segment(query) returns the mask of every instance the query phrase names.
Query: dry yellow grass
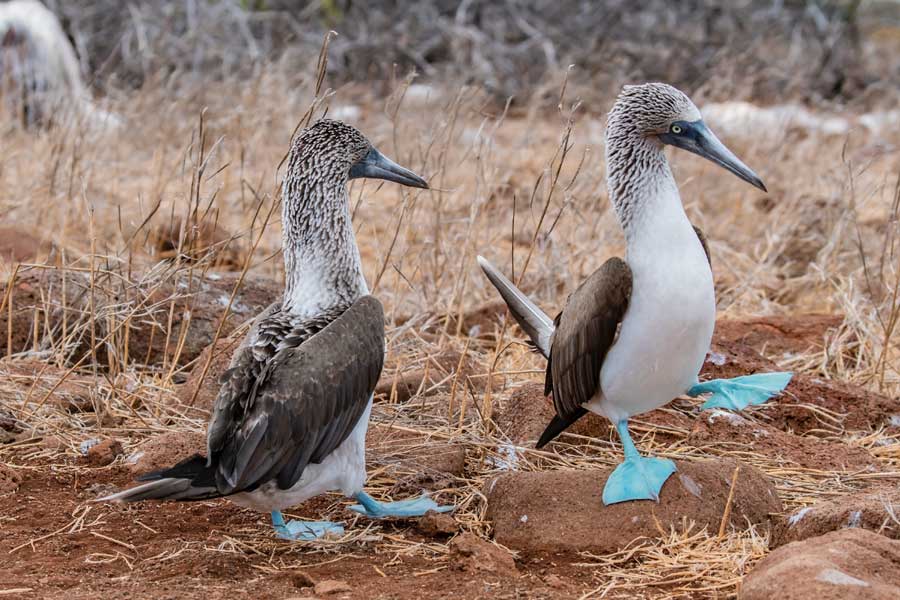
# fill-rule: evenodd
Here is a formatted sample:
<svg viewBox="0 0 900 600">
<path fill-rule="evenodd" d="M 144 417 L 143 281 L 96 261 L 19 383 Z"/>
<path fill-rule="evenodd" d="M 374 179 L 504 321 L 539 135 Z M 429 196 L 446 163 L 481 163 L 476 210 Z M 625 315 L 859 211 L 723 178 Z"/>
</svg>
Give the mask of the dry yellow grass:
<svg viewBox="0 0 900 600">
<path fill-rule="evenodd" d="M 151 232 L 196 212 L 233 234 L 250 273 L 281 280 L 277 171 L 297 123 L 312 104 L 315 114 L 359 112 L 354 122 L 384 153 L 426 177 L 433 189 L 419 192 L 370 181 L 355 181 L 350 191 L 367 280 L 386 308 L 389 341 L 387 373 L 427 365 L 429 358 L 449 350 L 466 354 L 478 368 L 467 379 L 452 381 L 452 390 L 404 405 L 389 402 L 378 407 L 373 419 L 438 439 L 455 439 L 465 444 L 473 478 L 445 491 L 445 499 L 459 504 L 458 519 L 468 529 L 487 535 L 481 483 L 498 470 L 491 418 L 493 402 L 526 380 L 539 380 L 543 363 L 507 332 L 495 346 L 455 336 L 455 322 L 443 316 L 461 313 L 495 297 L 473 261 L 481 253 L 521 280 L 523 288 L 552 313 L 579 281 L 611 255 L 623 253 L 623 240 L 606 195 L 603 159 L 603 105 L 583 106 L 561 91 L 559 112 L 503 109 L 476 89 L 450 85 L 423 93 L 399 80 L 390 98 L 377 98 L 365 89 L 348 87 L 314 96 L 315 77 L 287 77 L 274 69 L 251 81 L 215 83 L 174 93 L 159 81 L 113 103 L 126 122 L 120 130 L 94 134 L 78 130 L 22 131 L 12 122 L 1 123 L 5 152 L 0 171 L 0 212 L 5 220 L 65 248 L 54 264 L 148 285 L 208 269 L 215 258 L 159 269 Z M 848 138 L 756 135 L 749 131 L 743 140 L 724 140 L 759 173 L 772 191 L 766 196 L 711 165 L 684 153 L 671 155 L 688 214 L 710 239 L 721 315 L 780 314 L 814 311 L 845 314 L 845 323 L 820 353 L 793 358 L 782 366 L 858 383 L 895 397 L 900 391 L 900 336 L 893 332 L 900 313 L 898 135 L 883 140 L 857 131 Z M 203 416 L 178 409 L 171 401 L 178 368 L 149 369 L 137 364 L 119 364 L 89 392 L 96 413 L 71 414 L 40 401 L 79 358 L 86 358 L 71 372 L 93 370 L 89 355 L 63 362 L 60 346 L 50 343 L 30 355 L 57 365 L 48 377 L 5 378 L 0 385 L 16 416 L 68 442 L 59 452 L 73 453 L 79 441 L 99 431 L 134 443 L 163 430 L 203 431 Z M 689 530 L 606 557 L 585 557 L 586 567 L 596 571 L 596 585 L 585 598 L 661 585 L 680 594 L 733 593 L 739 577 L 766 551 L 766 540 L 750 530 L 726 535 Z M 860 481 L 785 466 L 745 453 L 740 456 L 774 477 L 788 509 L 860 487 Z M 588 467 L 618 461 L 617 451 L 608 444 L 546 452 L 520 448 L 522 468 Z M 437 559 L 447 552 L 441 544 L 411 546 L 359 525 L 343 543 L 377 540 L 385 552 L 417 552 Z M 262 552 L 288 551 L 263 534 L 243 532 L 215 551 Z M 105 314 L 105 331 L 120 331 L 135 307 L 126 304 Z M 876 437 L 859 443 L 872 447 L 897 478 L 896 445 L 876 445 Z M 95 347 L 111 345 L 115 356 L 126 356 L 126 334 L 94 339 Z M 704 453 L 683 448 L 659 448 L 660 453 L 689 459 Z M 374 471 L 369 485 L 389 491 L 395 481 Z M 28 356 L 5 358 L 4 374 Z M 4 264 L 3 280 L 12 277 L 15 267 Z"/>
</svg>

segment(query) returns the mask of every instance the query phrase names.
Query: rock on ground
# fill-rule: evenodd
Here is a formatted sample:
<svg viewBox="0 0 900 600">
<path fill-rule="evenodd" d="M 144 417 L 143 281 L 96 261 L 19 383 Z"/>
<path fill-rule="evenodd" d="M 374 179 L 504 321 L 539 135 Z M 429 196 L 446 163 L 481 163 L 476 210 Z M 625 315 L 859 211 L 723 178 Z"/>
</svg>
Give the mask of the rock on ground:
<svg viewBox="0 0 900 600">
<path fill-rule="evenodd" d="M 7 465 L 0 463 L 0 495 L 17 491 L 22 479 L 21 475 L 18 471 Z"/>
<path fill-rule="evenodd" d="M 841 600 L 845 599 L 894 600 L 900 597 L 900 543 L 864 529 L 845 529 L 799 542 L 790 543 L 777 549 L 760 562 L 744 579 L 738 596 L 740 600 Z"/>
<path fill-rule="evenodd" d="M 787 389 L 779 396 L 770 400 L 764 405 L 748 409 L 755 415 L 781 430 L 799 434 L 832 434 L 847 431 L 866 431 L 890 425 L 900 416 L 900 399 L 892 399 L 852 384 L 828 380 L 804 374 L 795 374 Z M 701 371 L 700 379 L 728 378 L 755 373 L 781 370 L 774 362 L 762 356 L 750 346 L 740 341 L 729 341 L 714 337 L 713 344 Z M 824 417 L 822 408 L 833 416 Z"/>
<path fill-rule="evenodd" d="M 160 434 L 150 438 L 130 454 L 127 461 L 130 474 L 135 477 L 145 473 L 173 466 L 179 462 L 196 454 L 206 454 L 206 433 L 188 432 L 172 432 Z"/>
<path fill-rule="evenodd" d="M 150 276 L 144 283 L 130 284 L 108 274 L 98 274 L 95 281 L 93 311 L 88 310 L 91 286 L 88 275 L 82 272 L 49 270 L 25 270 L 17 275 L 11 292 L 12 324 L 8 323 L 11 311 L 0 312 L 0 332 L 11 326 L 13 353 L 43 347 L 47 340 L 32 340 L 35 319 L 39 320 L 39 331 L 58 331 L 65 317 L 74 350 L 74 361 L 90 351 L 90 315 L 95 317 L 95 338 L 111 339 L 117 355 L 125 353 L 124 317 L 130 315 L 127 339 L 127 353 L 130 361 L 147 365 L 158 365 L 175 359 L 179 365 L 187 365 L 212 343 L 233 290 L 240 277 L 238 273 L 198 273 L 191 279 L 182 272 L 177 279 L 170 277 L 161 283 Z M 282 289 L 274 280 L 248 276 L 243 281 L 220 334 L 222 338 L 281 297 Z M 97 347 L 97 364 L 106 365 L 109 349 L 105 343 Z M 0 298 L 6 294 L 6 284 L 0 284 Z M 0 357 L 5 355 L 8 344 L 1 344 Z M 116 333 L 109 338 L 111 322 Z"/>
<path fill-rule="evenodd" d="M 398 371 L 397 367 L 388 362 L 385 366 L 374 392 L 376 399 L 393 400 L 397 402 L 406 402 L 416 396 L 428 396 L 450 390 L 455 380 L 458 386 L 462 386 L 466 377 L 474 371 L 475 367 L 471 356 L 464 356 L 456 350 L 446 350 L 439 354 L 427 357 L 427 364 L 423 366 L 416 366 L 408 370 Z"/>
<path fill-rule="evenodd" d="M 843 315 L 813 313 L 785 316 L 754 317 L 741 319 L 722 319 L 717 321 L 715 329 L 716 340 L 720 342 L 738 342 L 749 346 L 762 355 L 777 360 L 796 355 L 822 351 L 827 343 L 828 336 L 834 333 L 844 321 Z"/>
<path fill-rule="evenodd" d="M 538 440 L 546 427 L 555 414 L 555 410 L 549 397 L 544 396 L 544 387 L 542 383 L 529 382 L 514 390 L 508 399 L 504 400 L 494 416 L 499 430 L 515 444 L 533 443 Z M 567 432 L 590 437 L 605 438 L 609 437 L 610 427 L 609 421 L 590 412 L 570 427 Z"/>
<path fill-rule="evenodd" d="M 212 219 L 206 219 L 198 223 L 190 221 L 185 226 L 181 217 L 175 217 L 168 222 L 155 227 L 151 232 L 151 242 L 158 260 L 173 259 L 180 254 L 185 261 L 196 261 L 202 258 L 209 259 L 213 269 L 223 271 L 241 271 L 247 254 L 242 250 L 239 237 L 233 235 Z"/>
<path fill-rule="evenodd" d="M 398 489 L 417 490 L 422 487 L 437 489 L 450 484 L 448 480 L 464 476 L 466 467 L 466 450 L 464 445 L 430 438 L 426 435 L 395 429 L 388 425 L 370 423 L 366 442 L 368 469 L 381 468 L 398 481 Z"/>
<path fill-rule="evenodd" d="M 105 466 L 111 464 L 116 458 L 122 454 L 123 448 L 121 444 L 118 440 L 107 438 L 88 446 L 84 458 L 87 463 L 92 466 Z"/>
<path fill-rule="evenodd" d="M 454 518 L 450 515 L 446 513 L 440 513 L 436 511 L 428 511 L 425 515 L 419 518 L 416 522 L 417 529 L 423 534 L 431 536 L 446 536 L 455 533 L 459 530 L 459 526 Z"/>
<path fill-rule="evenodd" d="M 469 574 L 491 575 L 505 577 L 516 576 L 518 572 L 513 557 L 505 550 L 468 532 L 459 535 L 449 542 L 451 567 Z"/>
<path fill-rule="evenodd" d="M 602 490 L 612 468 L 582 471 L 566 470 L 539 472 L 516 472 L 503 475 L 487 483 L 488 517 L 493 523 L 496 540 L 505 546 L 530 553 L 578 552 L 588 550 L 601 553 L 616 552 L 640 537 L 659 537 L 659 527 L 681 529 L 686 519 L 714 532 L 718 530 L 724 514 L 734 471 L 739 462 L 720 459 L 700 462 L 676 461 L 678 469 L 662 487 L 660 502 L 639 501 L 603 506 Z M 782 511 L 782 505 L 771 482 L 760 471 L 741 463 L 730 514 L 730 524 L 745 529 L 747 522 L 769 528 L 772 514 Z"/>
<path fill-rule="evenodd" d="M 27 231 L 15 226 L 1 226 L 0 231 L 0 262 L 5 262 L 10 264 L 23 263 L 41 263 L 54 252 L 55 246 L 50 240 L 41 240 Z"/>
<path fill-rule="evenodd" d="M 694 422 L 694 426 L 686 441 L 692 446 L 701 447 L 709 445 L 721 450 L 737 447 L 778 460 L 786 465 L 798 465 L 809 469 L 840 471 L 880 471 L 879 462 L 866 449 L 841 443 L 790 434 L 741 414 L 723 410 L 714 409 L 702 412 Z"/>
<path fill-rule="evenodd" d="M 883 488 L 835 498 L 819 502 L 811 506 L 799 509 L 780 519 L 775 528 L 772 543 L 773 548 L 793 542 L 800 541 L 845 528 L 860 528 L 870 530 L 895 540 L 900 540 L 900 493 L 900 489 L 890 488 Z"/>
</svg>

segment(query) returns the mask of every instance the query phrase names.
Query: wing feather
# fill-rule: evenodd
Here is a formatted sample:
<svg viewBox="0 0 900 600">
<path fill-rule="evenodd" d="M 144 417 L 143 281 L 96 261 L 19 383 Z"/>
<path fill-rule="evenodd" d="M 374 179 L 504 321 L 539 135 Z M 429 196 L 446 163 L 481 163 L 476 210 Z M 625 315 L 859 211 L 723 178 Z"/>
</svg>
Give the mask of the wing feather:
<svg viewBox="0 0 900 600">
<path fill-rule="evenodd" d="M 551 358 L 548 364 L 546 390 L 552 393 L 554 405 L 561 422 L 556 424 L 557 434 L 585 413 L 583 407 L 598 392 L 600 385 L 600 371 L 607 353 L 613 344 L 620 324 L 629 304 L 632 286 L 632 274 L 627 264 L 619 258 L 611 258 L 585 280 L 569 298 L 564 310 L 557 318 L 557 326 L 551 345 Z"/>
<path fill-rule="evenodd" d="M 382 305 L 373 296 L 364 296 L 321 327 L 306 322 L 285 328 L 283 316 L 269 324 L 261 324 L 256 344 L 245 347 L 235 359 L 218 398 L 209 430 L 210 460 L 217 464 L 216 484 L 223 493 L 249 491 L 270 480 L 276 480 L 280 488 L 287 489 L 299 480 L 307 464 L 321 461 L 346 440 L 364 412 L 380 375 L 384 357 L 384 326 Z M 269 348 L 268 358 L 260 347 Z"/>
</svg>

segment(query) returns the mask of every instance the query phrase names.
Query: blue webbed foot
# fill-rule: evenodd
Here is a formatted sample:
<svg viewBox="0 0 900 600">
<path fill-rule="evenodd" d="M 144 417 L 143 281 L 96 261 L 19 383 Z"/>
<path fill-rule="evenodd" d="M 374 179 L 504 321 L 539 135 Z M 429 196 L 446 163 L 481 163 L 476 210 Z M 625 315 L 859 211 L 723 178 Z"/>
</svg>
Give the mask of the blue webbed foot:
<svg viewBox="0 0 900 600">
<path fill-rule="evenodd" d="M 293 541 L 311 541 L 324 538 L 330 536 L 339 536 L 344 534 L 344 529 L 342 525 L 327 521 L 305 521 L 293 520 L 285 523 L 283 516 L 280 511 L 273 511 L 271 516 L 276 535 L 282 539 Z"/>
<path fill-rule="evenodd" d="M 363 491 L 353 496 L 359 503 L 348 508 L 367 517 L 375 519 L 393 517 L 420 517 L 429 511 L 446 512 L 454 510 L 456 506 L 440 506 L 426 495 L 414 499 L 392 502 L 379 502 Z"/>
<path fill-rule="evenodd" d="M 639 456 L 635 458 L 628 458 L 614 470 L 608 479 L 604 488 L 602 498 L 605 505 L 634 500 L 651 500 L 658 501 L 661 488 L 670 475 L 676 471 L 676 466 L 672 460 Z"/>
<path fill-rule="evenodd" d="M 617 467 L 609 477 L 603 491 L 602 498 L 604 505 L 608 505 L 633 500 L 651 500 L 658 501 L 661 488 L 671 474 L 677 470 L 673 461 L 666 459 L 643 457 L 639 454 L 630 436 L 627 426 L 627 421 L 623 420 L 615 425 L 623 444 L 625 456 L 625 461 Z"/>
<path fill-rule="evenodd" d="M 717 379 L 696 384 L 688 390 L 687 394 L 692 397 L 707 393 L 712 393 L 711 397 L 702 405 L 701 409 L 724 408 L 739 411 L 750 405 L 757 405 L 765 403 L 768 399 L 784 390 L 792 378 L 792 372 L 775 372 L 773 373 L 763 373 L 737 377 L 730 379 Z"/>
</svg>

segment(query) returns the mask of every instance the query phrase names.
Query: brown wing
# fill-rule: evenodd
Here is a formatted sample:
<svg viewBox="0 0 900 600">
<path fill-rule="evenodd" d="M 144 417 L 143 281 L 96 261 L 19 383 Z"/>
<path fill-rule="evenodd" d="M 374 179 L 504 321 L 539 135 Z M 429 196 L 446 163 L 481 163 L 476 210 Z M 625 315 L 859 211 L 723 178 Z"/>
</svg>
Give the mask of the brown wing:
<svg viewBox="0 0 900 600">
<path fill-rule="evenodd" d="M 295 327 L 281 339 L 273 356 L 260 365 L 259 356 L 254 356 L 252 345 L 247 347 L 226 376 L 210 428 L 209 461 L 216 466 L 216 486 L 223 495 L 252 489 L 274 478 L 281 489 L 290 488 L 299 480 L 307 464 L 320 462 L 346 440 L 364 412 L 382 370 L 384 355 L 383 310 L 379 300 L 366 295 L 314 334 L 306 336 L 304 327 Z"/>
<path fill-rule="evenodd" d="M 551 391 L 557 415 L 537 445 L 541 447 L 586 413 L 583 407 L 599 390 L 600 370 L 606 355 L 615 340 L 618 328 L 629 304 L 632 287 L 632 274 L 627 264 L 619 258 L 611 258 L 598 269 L 570 296 L 564 309 L 557 319 L 557 327 L 551 343 L 551 356 L 548 367 L 546 388 Z"/>
<path fill-rule="evenodd" d="M 692 226 L 702 246 L 707 259 L 711 268 L 711 258 L 706 236 L 698 226 Z"/>
</svg>

